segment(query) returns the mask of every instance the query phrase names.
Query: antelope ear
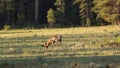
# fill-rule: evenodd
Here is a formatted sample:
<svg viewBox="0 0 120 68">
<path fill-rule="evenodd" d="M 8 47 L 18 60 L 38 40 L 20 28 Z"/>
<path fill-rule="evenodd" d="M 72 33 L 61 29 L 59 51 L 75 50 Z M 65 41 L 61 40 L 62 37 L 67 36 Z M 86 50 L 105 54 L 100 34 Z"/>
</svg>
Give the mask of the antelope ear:
<svg viewBox="0 0 120 68">
<path fill-rule="evenodd" d="M 44 45 L 40 45 L 43 47 L 44 47 Z"/>
<path fill-rule="evenodd" d="M 45 43 L 42 43 L 41 46 L 44 47 L 45 47 Z"/>
<path fill-rule="evenodd" d="M 43 47 L 44 47 L 44 44 L 40 45 Z"/>
</svg>

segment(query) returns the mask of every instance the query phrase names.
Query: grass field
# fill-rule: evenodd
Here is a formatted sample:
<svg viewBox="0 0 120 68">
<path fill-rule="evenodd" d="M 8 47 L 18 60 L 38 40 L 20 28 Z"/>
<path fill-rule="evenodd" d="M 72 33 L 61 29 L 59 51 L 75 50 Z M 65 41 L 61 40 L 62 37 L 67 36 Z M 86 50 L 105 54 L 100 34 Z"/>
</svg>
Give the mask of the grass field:
<svg viewBox="0 0 120 68">
<path fill-rule="evenodd" d="M 107 64 L 112 67 L 112 66 L 120 68 L 120 44 L 120 27 L 116 26 L 106 26 L 102 27 L 90 27 L 72 28 L 47 29 L 43 29 L 21 30 L 11 30 L 7 31 L 1 30 L 0 33 L 0 68 L 6 68 L 4 67 L 11 68 L 107 68 Z M 58 45 L 60 46 L 52 48 L 51 46 L 46 52 L 44 49 L 44 48 L 40 46 L 48 39 L 50 35 L 54 35 L 52 34 L 62 34 L 63 38 L 62 44 L 60 44 Z"/>
</svg>

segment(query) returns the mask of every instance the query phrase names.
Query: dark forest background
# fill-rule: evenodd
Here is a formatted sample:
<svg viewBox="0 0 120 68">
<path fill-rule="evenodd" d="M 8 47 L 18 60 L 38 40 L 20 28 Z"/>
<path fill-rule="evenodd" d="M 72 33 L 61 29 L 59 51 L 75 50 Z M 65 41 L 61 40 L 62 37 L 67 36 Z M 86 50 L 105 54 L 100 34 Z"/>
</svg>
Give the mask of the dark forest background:
<svg viewBox="0 0 120 68">
<path fill-rule="evenodd" d="M 25 27 L 31 28 L 35 28 L 54 27 L 78 27 L 87 26 L 85 27 L 91 26 L 95 26 L 112 25 L 110 24 L 116 25 L 120 25 L 120 0 L 0 0 L 0 29 L 2 29 L 6 26 L 8 26 L 11 28 L 27 28 Z"/>
</svg>

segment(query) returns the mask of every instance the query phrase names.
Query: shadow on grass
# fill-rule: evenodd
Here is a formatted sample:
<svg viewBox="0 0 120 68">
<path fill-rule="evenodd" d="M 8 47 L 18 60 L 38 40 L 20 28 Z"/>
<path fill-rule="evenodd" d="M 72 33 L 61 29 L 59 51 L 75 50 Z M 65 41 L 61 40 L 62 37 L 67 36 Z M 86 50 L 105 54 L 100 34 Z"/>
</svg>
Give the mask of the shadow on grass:
<svg viewBox="0 0 120 68">
<path fill-rule="evenodd" d="M 73 57 L 67 56 L 69 57 L 63 57 L 59 58 L 46 56 L 39 56 L 35 57 L 28 57 L 12 58 L 4 58 L 0 60 L 0 68 L 6 68 L 4 67 L 9 68 L 77 68 L 75 67 L 80 68 L 112 68 L 113 65 L 114 67 L 115 68 L 120 68 L 120 58 L 119 58 L 120 56 L 98 56 L 82 57 Z"/>
<path fill-rule="evenodd" d="M 62 50 L 59 50 L 57 54 L 55 51 L 56 55 L 54 54 L 52 55 L 51 53 L 53 53 L 52 50 L 50 54 L 50 55 L 45 56 L 29 57 L 10 58 L 0 58 L 0 68 L 112 68 L 112 66 L 114 66 L 114 67 L 115 68 L 116 65 L 111 65 L 114 64 L 120 65 L 120 58 L 119 58 L 120 56 L 90 56 L 86 55 L 82 57 L 83 56 L 79 55 L 75 57 L 74 54 L 72 56 L 68 54 L 66 53 L 68 53 L 66 49 Z M 81 35 L 77 34 L 75 35 L 63 35 L 63 42 L 66 46 L 66 43 L 69 44 L 67 43 L 73 44 L 74 47 L 73 41 L 74 42 L 81 42 L 85 43 L 86 46 L 88 42 L 97 42 L 96 44 L 100 43 L 103 39 L 101 38 L 105 38 L 107 37 L 103 35 L 99 35 L 98 33 L 97 39 L 95 34 L 95 36 L 91 34 L 92 35 L 87 34 L 89 35 Z M 42 39 L 42 41 L 46 41 L 47 40 L 47 36 L 42 37 L 42 36 L 38 38 L 36 37 L 38 36 L 34 36 L 32 37 L 28 37 L 18 38 L 18 40 L 28 40 L 28 39 L 33 41 L 39 39 L 40 39 L 40 43 Z M 22 52 L 22 49 L 18 50 L 20 46 L 17 46 L 18 49 L 17 49 L 18 51 L 16 52 L 16 50 L 11 50 L 15 48 L 10 49 L 11 51 L 10 53 L 15 51 L 16 53 L 20 53 Z M 24 46 L 22 45 L 24 44 L 21 44 L 19 45 L 23 48 L 28 48 L 32 49 L 32 45 L 26 46 L 28 45 Z M 59 56 L 59 52 L 66 52 L 65 55 Z M 108 41 L 110 37 L 111 39 L 111 35 L 110 34 L 107 38 Z M 8 46 L 1 46 L 2 49 L 3 47 L 3 49 Z M 92 49 L 94 50 L 92 51 L 97 50 L 99 49 Z M 65 47 L 67 48 L 69 45 L 68 46 L 62 47 L 66 48 Z M 84 51 L 89 50 L 91 49 L 87 49 Z M 113 41 L 114 39 L 114 34 L 113 36 Z M 10 47 L 14 47 L 13 45 Z M 79 50 L 80 52 L 83 50 Z M 40 53 L 41 55 L 44 53 Z M 101 51 L 102 49 L 98 50 Z M 100 40 L 100 41 L 98 40 L 99 38 Z M 91 43 L 92 45 L 94 44 L 92 43 Z M 35 46 L 38 47 L 38 45 Z M 78 51 L 77 49 L 76 53 Z M 45 52 L 44 52 L 45 54 L 47 53 Z M 120 68 L 120 66 L 117 67 Z M 92 41 L 90 40 L 93 39 Z M 30 42 L 29 40 L 28 42 Z M 21 43 L 20 41 L 19 43 Z M 33 51 L 34 53 L 34 50 Z M 2 53 L 1 54 L 2 56 Z"/>
</svg>

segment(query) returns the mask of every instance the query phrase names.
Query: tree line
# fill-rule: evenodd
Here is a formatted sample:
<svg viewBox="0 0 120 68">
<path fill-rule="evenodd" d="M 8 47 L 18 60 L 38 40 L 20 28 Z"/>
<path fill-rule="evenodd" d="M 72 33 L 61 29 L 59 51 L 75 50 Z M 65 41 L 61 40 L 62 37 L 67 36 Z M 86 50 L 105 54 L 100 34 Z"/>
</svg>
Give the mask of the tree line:
<svg viewBox="0 0 120 68">
<path fill-rule="evenodd" d="M 22 28 L 27 27 L 31 28 L 33 27 L 38 28 L 49 27 L 50 24 L 50 27 L 69 27 L 84 26 L 88 27 L 89 26 L 97 26 L 113 24 L 116 25 L 120 25 L 120 0 L 0 0 L 0 29 L 4 28 L 5 25 L 7 25 L 11 27 L 12 28 Z"/>
</svg>

